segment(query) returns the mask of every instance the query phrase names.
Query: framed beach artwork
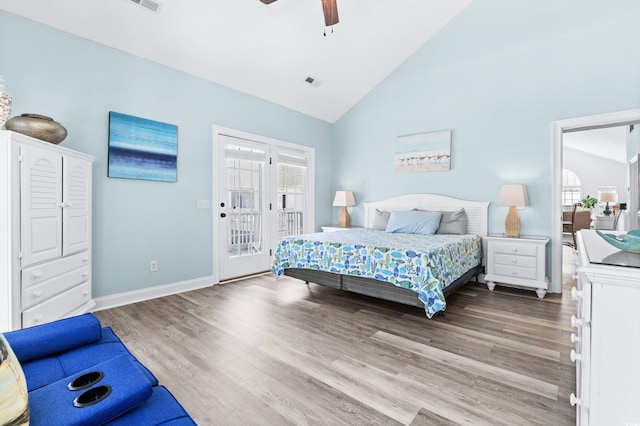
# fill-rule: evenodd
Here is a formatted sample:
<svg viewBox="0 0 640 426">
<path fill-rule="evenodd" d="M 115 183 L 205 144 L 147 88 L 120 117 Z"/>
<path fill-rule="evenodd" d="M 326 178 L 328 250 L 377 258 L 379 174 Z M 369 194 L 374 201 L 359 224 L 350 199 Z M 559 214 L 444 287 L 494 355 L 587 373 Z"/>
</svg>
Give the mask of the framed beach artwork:
<svg viewBox="0 0 640 426">
<path fill-rule="evenodd" d="M 108 177 L 173 182 L 177 182 L 177 153 L 178 129 L 176 125 L 169 124 L 115 112 L 109 112 L 109 136 Z"/>
<path fill-rule="evenodd" d="M 395 146 L 395 173 L 425 172 L 446 171 L 450 170 L 451 150 L 451 130 L 442 131 L 403 136 L 398 137 Z"/>
</svg>

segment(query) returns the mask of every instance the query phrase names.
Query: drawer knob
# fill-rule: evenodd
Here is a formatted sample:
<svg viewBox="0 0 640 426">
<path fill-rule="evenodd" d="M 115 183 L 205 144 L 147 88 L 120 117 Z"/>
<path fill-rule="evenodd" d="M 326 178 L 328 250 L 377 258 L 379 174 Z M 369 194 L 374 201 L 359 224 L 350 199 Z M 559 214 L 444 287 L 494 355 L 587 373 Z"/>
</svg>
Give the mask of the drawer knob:
<svg viewBox="0 0 640 426">
<path fill-rule="evenodd" d="M 88 271 L 84 271 L 82 275 L 84 276 L 82 277 L 87 277 L 89 275 Z"/>
<path fill-rule="evenodd" d="M 37 271 L 39 272 L 34 272 L 32 276 L 33 276 L 34 279 L 38 279 L 42 277 L 42 272 Z"/>
<path fill-rule="evenodd" d="M 82 259 L 82 261 L 86 263 L 86 262 L 90 261 L 89 260 L 88 256 L 84 256 Z"/>
<path fill-rule="evenodd" d="M 37 291 L 33 293 L 32 298 L 37 299 L 39 299 L 42 295 L 42 291 Z"/>
<path fill-rule="evenodd" d="M 571 327 L 574 328 L 580 327 L 583 325 L 583 321 L 582 319 L 578 319 L 575 315 L 572 315 L 571 318 Z"/>
<path fill-rule="evenodd" d="M 518 262 L 518 260 L 516 259 L 512 259 L 512 263 L 515 264 L 519 263 Z"/>
<path fill-rule="evenodd" d="M 515 247 L 511 250 L 515 253 L 518 252 L 518 248 L 516 247 Z"/>
<path fill-rule="evenodd" d="M 578 299 L 583 297 L 583 292 L 582 290 L 578 290 L 576 287 L 572 287 L 571 292 L 571 296 L 572 300 L 578 300 Z"/>
<path fill-rule="evenodd" d="M 33 318 L 33 323 L 36 324 L 40 323 L 42 319 L 42 316 L 40 315 L 37 316 Z"/>
<path fill-rule="evenodd" d="M 517 275 L 518 273 L 518 271 L 514 269 L 513 271 L 512 269 L 512 275 Z"/>
<path fill-rule="evenodd" d="M 580 406 L 582 401 L 581 400 L 580 398 L 576 397 L 577 396 L 573 393 L 571 393 L 570 396 L 570 402 L 571 406 L 576 406 L 576 405 Z"/>
<path fill-rule="evenodd" d="M 572 349 L 570 353 L 570 358 L 572 362 L 582 361 L 582 356 L 575 351 L 575 349 Z"/>
<path fill-rule="evenodd" d="M 581 340 L 582 339 L 575 334 L 576 333 L 571 333 L 570 338 L 571 342 L 575 344 L 576 342 L 580 342 Z"/>
</svg>

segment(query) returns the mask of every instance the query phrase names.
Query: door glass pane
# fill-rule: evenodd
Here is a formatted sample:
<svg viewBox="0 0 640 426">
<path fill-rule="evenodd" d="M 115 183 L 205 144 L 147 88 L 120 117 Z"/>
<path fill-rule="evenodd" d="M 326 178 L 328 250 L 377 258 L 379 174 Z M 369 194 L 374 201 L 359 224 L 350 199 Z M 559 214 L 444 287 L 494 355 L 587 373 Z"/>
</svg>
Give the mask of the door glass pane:
<svg viewBox="0 0 640 426">
<path fill-rule="evenodd" d="M 245 147 L 227 145 L 226 151 L 227 155 L 226 161 L 227 171 L 227 194 L 229 227 L 228 244 L 229 257 L 234 257 L 262 253 L 263 249 L 262 239 L 263 194 L 265 163 L 258 158 L 264 158 L 264 152 Z M 250 155 L 256 152 L 263 155 Z"/>
<path fill-rule="evenodd" d="M 305 177 L 306 171 L 306 167 L 302 167 L 288 164 L 278 164 L 278 240 L 290 235 L 297 235 L 303 233 L 304 225 L 303 221 Z"/>
</svg>

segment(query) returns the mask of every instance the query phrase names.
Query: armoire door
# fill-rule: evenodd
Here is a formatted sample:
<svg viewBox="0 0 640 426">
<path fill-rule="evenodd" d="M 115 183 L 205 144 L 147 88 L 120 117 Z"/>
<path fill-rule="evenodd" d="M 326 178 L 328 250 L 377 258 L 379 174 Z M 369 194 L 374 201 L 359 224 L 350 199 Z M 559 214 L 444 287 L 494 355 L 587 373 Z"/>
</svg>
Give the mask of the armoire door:
<svg viewBox="0 0 640 426">
<path fill-rule="evenodd" d="M 62 256 L 62 154 L 31 146 L 24 145 L 20 147 L 21 192 L 20 212 L 21 234 L 21 262 L 22 266 L 28 265 Z"/>
<path fill-rule="evenodd" d="M 90 161 L 72 157 L 64 156 L 63 163 L 62 224 L 63 228 L 62 239 L 62 252 L 63 256 L 86 250 L 91 246 L 91 219 L 90 215 L 91 209 L 91 197 L 92 165 Z"/>
</svg>

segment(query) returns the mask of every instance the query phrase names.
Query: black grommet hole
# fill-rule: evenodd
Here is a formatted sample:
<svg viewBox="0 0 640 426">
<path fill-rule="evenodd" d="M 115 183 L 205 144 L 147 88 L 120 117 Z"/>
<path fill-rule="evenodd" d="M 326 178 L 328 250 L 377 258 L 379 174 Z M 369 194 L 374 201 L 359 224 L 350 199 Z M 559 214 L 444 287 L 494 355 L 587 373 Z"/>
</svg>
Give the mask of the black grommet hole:
<svg viewBox="0 0 640 426">
<path fill-rule="evenodd" d="M 90 389 L 84 392 L 76 398 L 75 398 L 73 402 L 74 406 L 80 408 L 90 406 L 99 402 L 105 399 L 112 391 L 111 386 L 106 385 L 102 385 Z"/>
<path fill-rule="evenodd" d="M 68 389 L 72 391 L 81 390 L 89 387 L 100 381 L 104 377 L 104 373 L 100 371 L 93 371 L 79 376 L 68 384 Z"/>
</svg>

